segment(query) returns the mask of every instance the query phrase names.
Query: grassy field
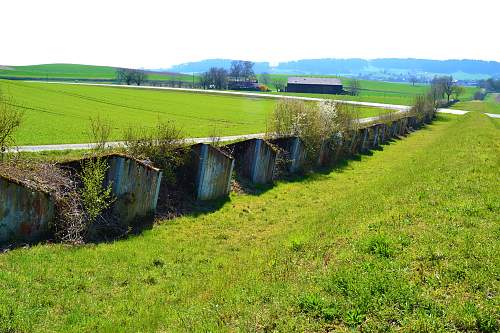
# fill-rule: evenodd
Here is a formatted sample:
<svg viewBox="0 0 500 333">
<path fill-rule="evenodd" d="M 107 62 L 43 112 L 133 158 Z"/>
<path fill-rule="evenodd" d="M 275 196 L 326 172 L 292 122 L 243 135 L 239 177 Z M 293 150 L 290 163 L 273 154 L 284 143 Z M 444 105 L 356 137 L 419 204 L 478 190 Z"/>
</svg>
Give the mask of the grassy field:
<svg viewBox="0 0 500 333">
<path fill-rule="evenodd" d="M 116 78 L 116 68 L 108 66 L 100 66 L 73 64 L 46 64 L 44 65 L 18 66 L 3 68 L 0 67 L 0 79 L 2 76 L 7 77 L 34 78 L 45 79 L 73 79 L 77 80 L 86 79 L 97 79 L 114 81 Z M 153 80 L 179 80 L 191 82 L 192 78 L 190 75 L 178 74 L 180 75 L 162 74 L 152 73 L 148 75 L 148 79 Z"/>
<path fill-rule="evenodd" d="M 452 108 L 464 110 L 475 111 L 485 113 L 500 114 L 500 94 L 488 94 L 486 99 L 483 101 L 473 100 L 465 102 L 460 102 L 452 106 L 454 107 Z"/>
<path fill-rule="evenodd" d="M 397 83 L 377 81 L 359 80 L 361 87 L 359 96 L 341 95 L 310 94 L 271 92 L 275 94 L 281 94 L 302 96 L 348 100 L 404 105 L 412 105 L 416 95 L 423 94 L 429 89 L 429 86 L 424 84 L 417 84 L 414 86 L 404 83 Z M 465 93 L 460 100 L 467 101 L 471 100 L 473 95 L 477 88 L 473 87 L 465 87 Z M 288 75 L 271 75 L 272 80 L 277 79 L 286 82 Z M 350 84 L 350 79 L 341 77 L 339 77 L 346 89 Z"/>
<path fill-rule="evenodd" d="M 50 244 L 15 250 L 0 255 L 0 331 L 33 331 L 90 332 L 99 331 L 253 331 L 312 332 L 361 330 L 365 332 L 396 331 L 412 332 L 498 331 L 500 314 L 500 243 L 498 182 L 500 123 L 475 112 L 464 116 L 440 116 L 434 124 L 367 156 L 325 172 L 282 183 L 258 195 L 235 195 L 219 209 L 164 222 L 138 236 L 112 243 L 74 247 Z"/>
<path fill-rule="evenodd" d="M 111 139 L 116 140 L 122 139 L 123 130 L 129 126 L 154 126 L 158 120 L 172 121 L 190 137 L 205 137 L 215 133 L 221 136 L 264 132 L 266 128 L 266 119 L 274 107 L 276 100 L 271 99 L 239 97 L 180 92 L 138 89 L 24 82 L 0 80 L 0 87 L 7 93 L 13 96 L 17 103 L 25 108 L 24 120 L 16 139 L 17 145 L 89 142 L 88 131 L 90 118 L 98 115 L 111 121 L 114 129 Z M 368 107 L 359 107 L 360 116 L 365 117 L 374 116 L 387 111 Z"/>
</svg>

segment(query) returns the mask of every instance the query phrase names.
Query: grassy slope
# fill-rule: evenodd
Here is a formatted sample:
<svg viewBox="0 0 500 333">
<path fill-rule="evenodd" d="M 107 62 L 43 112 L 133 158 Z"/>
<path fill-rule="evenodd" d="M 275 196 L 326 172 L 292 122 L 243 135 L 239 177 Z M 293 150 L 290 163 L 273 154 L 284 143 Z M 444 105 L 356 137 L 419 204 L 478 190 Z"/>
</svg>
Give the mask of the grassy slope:
<svg viewBox="0 0 500 333">
<path fill-rule="evenodd" d="M 293 182 L 283 182 L 259 196 L 235 195 L 220 210 L 166 222 L 139 236 L 113 243 L 72 248 L 59 245 L 42 245 L 27 249 L 19 249 L 0 256 L 0 330 L 53 331 L 127 331 L 308 331 L 343 330 L 360 325 L 367 331 L 433 331 L 474 330 L 493 331 L 498 328 L 499 306 L 500 244 L 498 182 L 500 123 L 479 114 L 470 114 L 462 117 L 440 116 L 438 122 L 399 141 L 330 173 L 318 174 Z"/>
<path fill-rule="evenodd" d="M 36 83 L 32 82 L 0 81 L 0 87 L 13 97 L 18 103 L 26 108 L 24 123 L 17 134 L 17 145 L 30 144 L 74 143 L 90 141 L 87 134 L 90 117 L 98 115 L 111 120 L 114 128 L 112 139 L 122 139 L 123 129 L 131 125 L 138 126 L 154 126 L 158 118 L 173 121 L 189 136 L 210 136 L 214 131 L 219 135 L 230 135 L 256 133 L 265 131 L 266 118 L 275 105 L 276 100 L 165 91 L 103 87 Z M 364 117 L 377 115 L 382 110 L 362 107 L 359 114 Z"/>
<path fill-rule="evenodd" d="M 21 66 L 10 67 L 14 69 L 0 69 L 0 76 L 17 77 L 23 77 L 47 79 L 61 78 L 72 79 L 108 79 L 112 81 L 116 79 L 116 68 L 107 66 L 100 66 L 73 64 L 47 64 L 43 65 Z M 170 75 L 150 74 L 147 79 L 158 80 L 184 80 L 191 81 L 192 77 L 189 75 Z"/>
<path fill-rule="evenodd" d="M 487 98 L 483 101 L 472 100 L 464 102 L 460 102 L 454 105 L 453 108 L 458 109 L 464 110 L 475 111 L 479 112 L 486 113 L 500 114 L 500 102 L 497 98 L 500 94 L 488 94 Z"/>
</svg>

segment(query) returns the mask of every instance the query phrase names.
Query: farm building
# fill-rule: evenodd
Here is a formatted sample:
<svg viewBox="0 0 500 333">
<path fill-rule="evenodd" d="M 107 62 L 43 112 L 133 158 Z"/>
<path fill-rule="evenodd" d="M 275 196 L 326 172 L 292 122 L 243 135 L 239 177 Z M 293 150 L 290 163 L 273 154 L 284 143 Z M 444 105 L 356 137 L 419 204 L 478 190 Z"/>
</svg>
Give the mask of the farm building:
<svg viewBox="0 0 500 333">
<path fill-rule="evenodd" d="M 308 93 L 331 94 L 339 94 L 343 92 L 343 88 L 342 84 L 340 80 L 335 78 L 324 78 L 302 77 L 289 77 L 286 91 L 289 92 Z"/>
</svg>

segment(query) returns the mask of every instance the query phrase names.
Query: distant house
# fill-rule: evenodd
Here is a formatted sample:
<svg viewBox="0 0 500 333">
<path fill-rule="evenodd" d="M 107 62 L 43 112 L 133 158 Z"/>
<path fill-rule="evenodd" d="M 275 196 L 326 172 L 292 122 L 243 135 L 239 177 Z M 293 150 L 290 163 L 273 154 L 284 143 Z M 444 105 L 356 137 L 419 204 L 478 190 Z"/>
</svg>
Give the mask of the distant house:
<svg viewBox="0 0 500 333">
<path fill-rule="evenodd" d="M 343 92 L 343 86 L 340 80 L 335 78 L 325 78 L 303 77 L 289 77 L 288 79 L 286 91 L 289 92 L 307 93 L 330 94 L 339 94 Z"/>
</svg>

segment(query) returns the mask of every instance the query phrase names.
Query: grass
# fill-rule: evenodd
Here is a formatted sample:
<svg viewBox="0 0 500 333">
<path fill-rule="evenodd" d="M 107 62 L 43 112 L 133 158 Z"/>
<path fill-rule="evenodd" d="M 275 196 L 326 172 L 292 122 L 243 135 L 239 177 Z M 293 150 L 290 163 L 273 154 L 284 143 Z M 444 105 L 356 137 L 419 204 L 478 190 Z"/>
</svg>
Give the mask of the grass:
<svg viewBox="0 0 500 333">
<path fill-rule="evenodd" d="M 462 116 L 440 115 L 436 123 L 372 154 L 340 166 L 331 172 L 326 171 L 288 182 L 283 182 L 259 195 L 233 195 L 221 208 L 163 222 L 138 236 L 116 242 L 77 247 L 49 244 L 14 250 L 0 256 L 0 331 L 116 331 L 117 326 L 122 331 L 257 331 L 310 332 L 363 330 L 367 332 L 384 331 L 471 331 L 498 332 L 500 313 L 500 263 L 498 179 L 500 122 L 475 113 Z"/>
<path fill-rule="evenodd" d="M 271 92 L 274 94 L 281 94 L 311 97 L 327 98 L 381 103 L 403 105 L 412 105 L 416 96 L 417 95 L 426 93 L 430 85 L 420 84 L 413 86 L 410 84 L 363 80 L 359 80 L 361 88 L 359 96 L 341 95 L 310 94 L 298 93 L 293 93 Z M 473 87 L 465 87 L 465 94 L 460 98 L 466 101 L 472 100 L 472 97 L 477 88 Z M 278 79 L 286 82 L 287 78 L 293 75 L 276 75 L 272 74 L 271 79 Z M 340 77 L 345 89 L 350 85 L 350 79 L 346 78 Z M 323 77 L 336 77 L 334 76 L 320 76 Z"/>
<path fill-rule="evenodd" d="M 474 111 L 484 113 L 500 114 L 500 100 L 498 97 L 500 94 L 488 94 L 486 99 L 484 101 L 474 100 L 464 102 L 460 102 L 452 106 L 452 108 L 464 110 Z"/>
<path fill-rule="evenodd" d="M 266 119 L 274 107 L 276 100 L 271 99 L 182 92 L 122 88 L 9 81 L 0 81 L 0 87 L 26 109 L 22 126 L 17 134 L 16 141 L 17 145 L 40 144 L 71 143 L 88 142 L 89 119 L 98 115 L 111 121 L 113 126 L 112 140 L 119 140 L 123 138 L 123 130 L 131 125 L 150 127 L 154 126 L 158 120 L 174 122 L 189 137 L 207 137 L 214 133 L 221 136 L 264 132 L 266 128 Z M 375 116 L 388 110 L 366 107 L 359 107 L 361 117 Z"/>
<path fill-rule="evenodd" d="M 90 80 L 94 79 L 114 81 L 116 78 L 116 67 L 73 64 L 46 64 L 42 65 L 22 66 L 10 66 L 7 68 L 0 68 L 0 77 L 34 78 L 51 80 L 58 79 L 71 79 L 78 80 L 85 79 Z M 171 80 L 192 81 L 192 76 L 182 74 L 174 75 L 171 73 L 160 74 L 156 73 L 150 73 L 147 79 L 154 80 Z"/>
</svg>

